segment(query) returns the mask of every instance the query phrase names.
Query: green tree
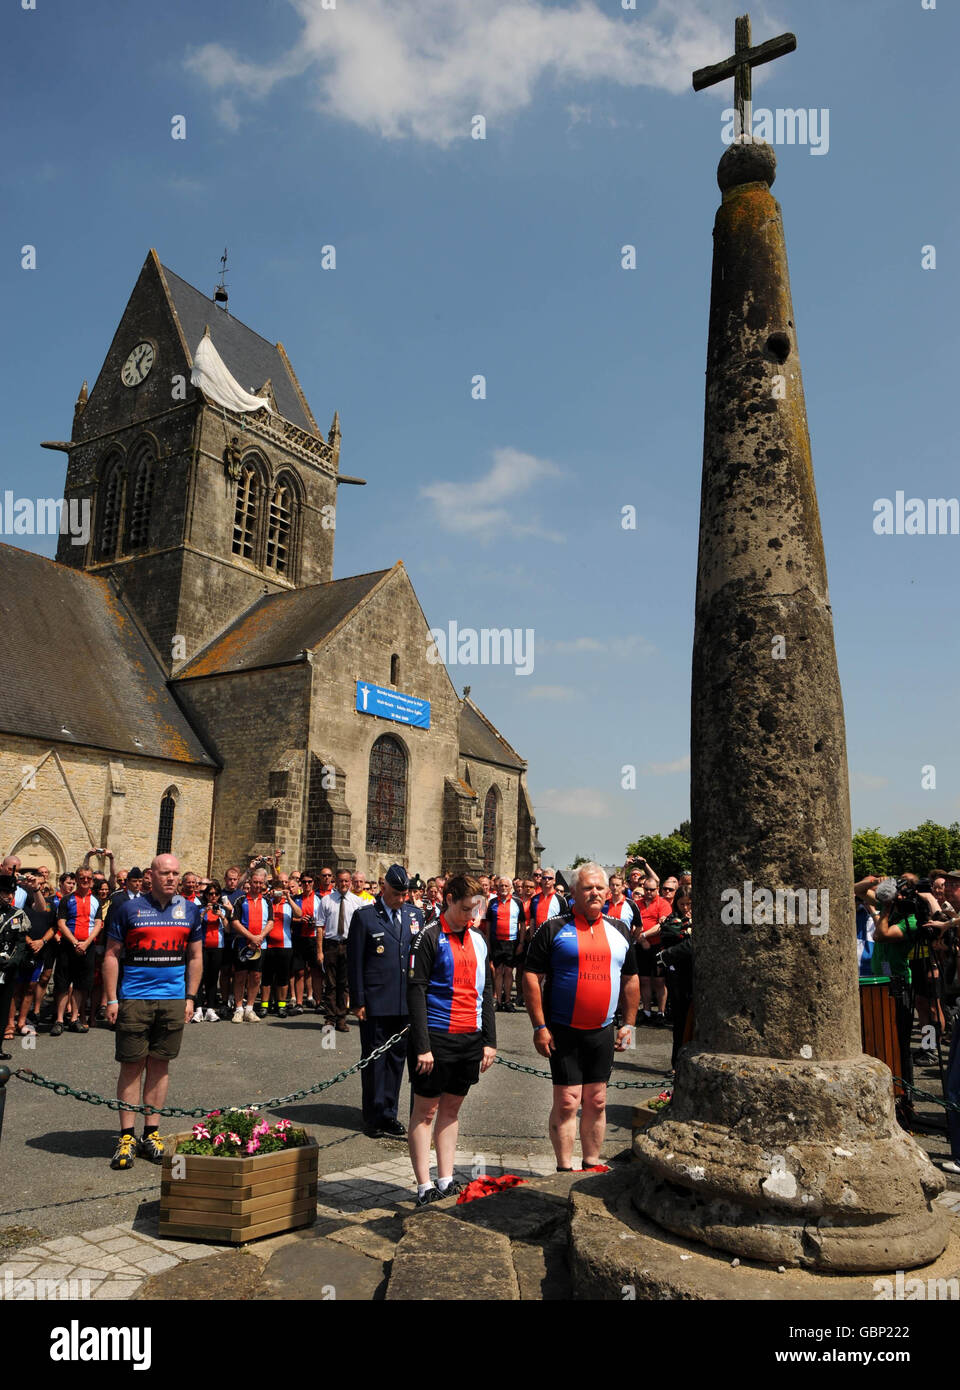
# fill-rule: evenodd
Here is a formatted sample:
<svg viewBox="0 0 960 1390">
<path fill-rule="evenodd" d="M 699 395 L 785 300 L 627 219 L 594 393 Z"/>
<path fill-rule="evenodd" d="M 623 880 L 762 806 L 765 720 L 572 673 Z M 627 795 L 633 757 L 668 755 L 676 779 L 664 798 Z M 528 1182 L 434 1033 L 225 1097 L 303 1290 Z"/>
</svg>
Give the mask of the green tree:
<svg viewBox="0 0 960 1390">
<path fill-rule="evenodd" d="M 641 836 L 626 847 L 626 859 L 640 854 L 652 865 L 661 879 L 669 875 L 676 875 L 691 866 L 691 847 L 689 839 L 675 831 L 666 837 L 658 834 Z"/>
<path fill-rule="evenodd" d="M 960 860 L 960 827 L 956 823 L 949 827 L 940 825 L 928 819 L 916 828 L 900 831 L 890 839 L 889 865 L 891 874 L 898 875 L 910 871 L 923 875 L 934 867 L 951 868 Z"/>
<path fill-rule="evenodd" d="M 590 862 L 589 858 L 587 856 L 578 854 L 572 862 L 571 868 L 576 869 L 582 864 Z"/>
<path fill-rule="evenodd" d="M 852 840 L 854 880 L 858 881 L 869 875 L 887 876 L 890 872 L 890 839 L 877 828 L 865 828 L 857 831 Z"/>
</svg>

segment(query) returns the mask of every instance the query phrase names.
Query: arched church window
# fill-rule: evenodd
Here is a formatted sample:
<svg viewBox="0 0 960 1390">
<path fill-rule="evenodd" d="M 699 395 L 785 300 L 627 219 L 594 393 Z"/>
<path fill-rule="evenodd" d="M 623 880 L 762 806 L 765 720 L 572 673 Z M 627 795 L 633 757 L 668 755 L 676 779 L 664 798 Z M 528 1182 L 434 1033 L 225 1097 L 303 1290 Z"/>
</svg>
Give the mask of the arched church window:
<svg viewBox="0 0 960 1390">
<path fill-rule="evenodd" d="M 399 683 L 400 667 L 400 659 L 398 654 L 392 654 L 391 659 L 390 684 L 397 686 Z"/>
<path fill-rule="evenodd" d="M 129 546 L 132 550 L 146 545 L 148 541 L 153 495 L 155 483 L 155 460 L 151 452 L 146 452 L 140 457 L 136 472 L 130 518 Z"/>
<path fill-rule="evenodd" d="M 265 563 L 266 568 L 275 570 L 278 575 L 286 574 L 289 566 L 292 523 L 292 500 L 290 484 L 278 483 L 274 490 L 270 500 L 269 508 Z"/>
<path fill-rule="evenodd" d="M 156 854 L 166 854 L 171 852 L 173 841 L 173 833 L 176 808 L 176 799 L 174 794 L 172 790 L 166 792 L 161 800 Z"/>
<path fill-rule="evenodd" d="M 108 463 L 103 473 L 104 481 L 101 491 L 101 514 L 98 549 L 100 558 L 109 559 L 116 555 L 120 538 L 122 534 L 122 520 L 125 473 L 121 459 L 117 458 L 113 462 Z"/>
<path fill-rule="evenodd" d="M 484 802 L 482 833 L 483 859 L 485 873 L 490 874 L 494 872 L 496 855 L 498 802 L 497 793 L 494 787 L 490 787 L 486 794 Z"/>
<path fill-rule="evenodd" d="M 400 741 L 389 735 L 382 735 L 373 745 L 370 756 L 367 807 L 367 850 L 398 856 L 404 853 L 406 845 L 407 761 L 406 751 Z"/>
<path fill-rule="evenodd" d="M 233 539 L 232 547 L 233 553 L 249 560 L 254 560 L 255 554 L 257 521 L 259 509 L 260 483 L 256 469 L 250 464 L 244 466 L 237 484 Z"/>
</svg>

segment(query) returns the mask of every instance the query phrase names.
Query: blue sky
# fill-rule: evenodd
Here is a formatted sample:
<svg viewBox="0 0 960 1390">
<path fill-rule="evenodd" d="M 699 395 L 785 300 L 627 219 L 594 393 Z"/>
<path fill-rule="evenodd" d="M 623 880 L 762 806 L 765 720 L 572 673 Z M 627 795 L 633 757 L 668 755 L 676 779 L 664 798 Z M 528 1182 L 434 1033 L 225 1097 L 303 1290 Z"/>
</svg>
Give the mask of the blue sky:
<svg viewBox="0 0 960 1390">
<path fill-rule="evenodd" d="M 134 6 L 115 0 L 38 0 L 34 12 L 6 6 L 0 26 L 6 62 L 0 286 L 8 329 L 3 487 L 25 496 L 61 494 L 64 456 L 39 449 L 41 438 L 67 438 L 80 380 L 94 380 L 148 247 L 189 282 L 212 291 L 223 246 L 229 246 L 231 312 L 286 348 L 321 426 L 341 411 L 343 470 L 369 481 L 339 496 L 336 577 L 405 561 L 430 623 L 535 629 L 535 670 L 527 677 L 490 665 L 450 671 L 526 758 L 547 858 L 563 864 L 579 851 L 613 861 L 635 834 L 669 830 L 688 814 L 689 691 L 715 170 L 732 83 L 694 95 L 689 73 L 732 52 L 736 1 L 557 4 L 525 0 L 354 0 L 255 0 Z M 754 43 L 792 28 L 799 49 L 754 74 L 754 106 L 829 109 L 829 151 L 779 146 L 778 173 L 846 709 L 853 821 L 891 831 L 924 819 L 960 819 L 960 762 L 955 739 L 958 660 L 952 641 L 960 536 L 875 536 L 875 498 L 960 495 L 956 450 L 958 210 L 951 69 L 960 23 L 948 3 L 926 11 L 919 0 L 781 0 L 752 10 Z M 20 269 L 20 246 L 37 246 L 37 270 Z M 320 270 L 320 246 L 336 245 L 337 269 Z M 620 246 L 637 246 L 637 270 L 621 270 Z M 624 764 L 637 767 L 636 790 L 620 789 Z M 470 139 L 471 117 L 485 115 L 486 139 Z M 172 116 L 186 116 L 187 139 L 171 139 Z M 937 269 L 921 269 L 922 246 L 936 246 Z M 620 527 L 625 505 L 638 508 L 637 530 Z M 921 768 L 936 766 L 936 789 L 921 789 Z M 486 376 L 486 400 L 471 399 L 474 375 Z M 16 540 L 52 554 L 43 537 Z"/>
</svg>

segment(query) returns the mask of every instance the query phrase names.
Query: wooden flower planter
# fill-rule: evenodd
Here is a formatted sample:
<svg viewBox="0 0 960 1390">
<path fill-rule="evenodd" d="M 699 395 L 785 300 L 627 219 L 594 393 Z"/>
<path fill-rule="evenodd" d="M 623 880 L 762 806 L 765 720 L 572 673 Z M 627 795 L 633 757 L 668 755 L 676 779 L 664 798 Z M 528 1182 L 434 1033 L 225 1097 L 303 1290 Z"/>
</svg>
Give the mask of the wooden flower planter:
<svg viewBox="0 0 960 1390">
<path fill-rule="evenodd" d="M 302 1146 L 264 1155 L 233 1157 L 180 1154 L 178 1166 L 185 1164 L 182 1177 L 174 1178 L 174 1162 L 178 1144 L 194 1137 L 189 1132 L 174 1137 L 162 1162 L 159 1236 L 199 1239 L 220 1244 L 242 1244 L 264 1236 L 309 1225 L 315 1222 L 319 1151 L 315 1139 Z"/>
</svg>

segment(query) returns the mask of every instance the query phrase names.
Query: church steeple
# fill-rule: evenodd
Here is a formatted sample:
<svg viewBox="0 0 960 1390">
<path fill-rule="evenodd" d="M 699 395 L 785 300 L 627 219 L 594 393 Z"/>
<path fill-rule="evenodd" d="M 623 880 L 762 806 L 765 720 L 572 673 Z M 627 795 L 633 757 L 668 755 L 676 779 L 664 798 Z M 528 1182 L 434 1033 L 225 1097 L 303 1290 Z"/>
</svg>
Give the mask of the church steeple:
<svg viewBox="0 0 960 1390">
<path fill-rule="evenodd" d="M 88 384 L 86 379 L 84 379 L 75 403 L 72 435 L 76 436 L 77 428 L 80 418 L 87 404 L 88 398 Z"/>
</svg>

